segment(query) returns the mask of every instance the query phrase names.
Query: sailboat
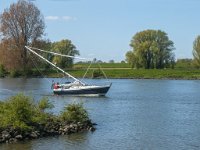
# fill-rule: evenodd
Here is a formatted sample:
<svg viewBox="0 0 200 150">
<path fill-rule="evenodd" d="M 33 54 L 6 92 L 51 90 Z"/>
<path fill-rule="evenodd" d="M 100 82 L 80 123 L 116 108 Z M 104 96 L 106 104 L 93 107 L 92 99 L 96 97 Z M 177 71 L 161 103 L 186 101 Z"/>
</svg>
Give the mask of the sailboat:
<svg viewBox="0 0 200 150">
<path fill-rule="evenodd" d="M 33 50 L 34 48 L 26 46 L 25 47 L 26 49 L 51 65 L 55 68 L 60 71 L 67 76 L 73 80 L 72 82 L 66 82 L 58 84 L 57 83 L 53 83 L 52 88 L 53 86 L 53 93 L 57 95 L 75 95 L 92 96 L 105 96 L 105 95 L 111 87 L 112 83 L 111 83 L 104 85 L 91 85 L 81 81 L 62 69 L 57 66 Z M 66 55 L 65 55 L 53 52 L 43 50 L 35 48 L 36 49 L 43 52 L 50 53 L 54 55 L 56 55 L 66 57 L 75 58 L 77 57 Z"/>
</svg>

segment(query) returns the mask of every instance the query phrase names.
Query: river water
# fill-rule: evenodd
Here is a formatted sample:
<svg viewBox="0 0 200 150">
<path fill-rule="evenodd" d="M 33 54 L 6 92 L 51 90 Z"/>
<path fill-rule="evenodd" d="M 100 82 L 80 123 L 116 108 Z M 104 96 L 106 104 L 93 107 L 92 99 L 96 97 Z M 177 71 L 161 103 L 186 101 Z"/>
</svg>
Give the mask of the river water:
<svg viewBox="0 0 200 150">
<path fill-rule="evenodd" d="M 14 144 L 0 144 L 0 150 L 20 150 L 24 149 L 41 150 L 61 150 L 65 149 L 74 150 L 130 150 L 134 149 L 149 150 L 161 150 L 200 149 L 200 81 L 194 80 L 144 80 L 122 79 L 117 79 L 109 80 L 113 83 L 110 90 L 105 97 L 83 97 L 61 96 L 53 96 L 50 87 L 51 84 L 48 79 L 35 78 L 33 79 L 0 79 L 0 99 L 3 100 L 12 95 L 14 95 L 19 92 L 23 92 L 28 95 L 32 95 L 36 100 L 44 96 L 48 96 L 49 100 L 56 106 L 52 110 L 53 113 L 58 114 L 66 104 L 77 102 L 82 102 L 88 111 L 91 119 L 98 124 L 95 133 L 87 132 L 69 135 L 43 138 Z M 105 82 L 105 80 L 88 80 L 87 81 L 96 83 Z"/>
</svg>

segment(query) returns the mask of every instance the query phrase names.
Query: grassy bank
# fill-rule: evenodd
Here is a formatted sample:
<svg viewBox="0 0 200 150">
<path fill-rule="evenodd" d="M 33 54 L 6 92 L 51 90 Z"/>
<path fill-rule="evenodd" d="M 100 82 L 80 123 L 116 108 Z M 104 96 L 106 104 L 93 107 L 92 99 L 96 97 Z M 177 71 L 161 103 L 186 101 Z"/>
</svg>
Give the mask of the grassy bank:
<svg viewBox="0 0 200 150">
<path fill-rule="evenodd" d="M 134 78 L 155 79 L 200 79 L 200 70 L 176 70 L 172 69 L 158 70 L 153 69 L 149 70 L 139 69 L 141 70 L 112 70 L 106 71 L 108 77 L 113 78 Z"/>
<path fill-rule="evenodd" d="M 101 63 L 101 66 L 106 74 L 108 78 L 127 78 L 146 79 L 200 79 L 200 69 L 191 69 L 187 68 L 177 69 L 179 68 L 173 69 L 131 69 L 131 68 L 130 64 L 124 63 Z M 82 77 L 84 74 L 86 70 L 86 68 L 90 65 L 88 64 L 75 64 L 74 66 L 74 70 L 68 70 L 69 73 L 77 77 Z M 98 69 L 99 68 L 98 64 L 92 64 L 91 67 L 92 69 L 87 73 L 86 77 L 91 78 L 93 75 L 93 71 Z"/>
<path fill-rule="evenodd" d="M 152 69 L 148 70 L 142 69 L 118 69 L 114 68 L 116 69 L 104 69 L 104 71 L 106 74 L 108 78 L 125 78 L 144 79 L 200 79 L 200 70 L 181 69 L 166 69 L 160 70 Z M 65 70 L 69 73 L 76 77 L 82 78 L 86 70 L 80 69 L 74 69 L 72 70 Z M 47 75 L 49 77 L 59 77 L 63 76 L 61 74 L 57 74 L 57 72 L 48 72 Z M 87 78 L 91 78 L 94 76 L 92 75 L 94 70 L 89 70 L 86 76 Z"/>
<path fill-rule="evenodd" d="M 100 63 L 101 67 L 109 79 L 110 78 L 124 78 L 145 79 L 200 79 L 200 69 L 179 68 L 171 69 L 132 69 L 129 64 L 125 63 Z M 32 69 L 25 73 L 22 71 L 12 71 L 6 74 L 4 70 L 1 66 L 0 69 L 0 77 L 8 76 L 13 77 L 63 77 L 63 74 L 52 68 L 47 70 L 41 69 L 39 71 L 35 68 Z M 86 63 L 77 63 L 79 64 L 74 64 L 74 65 L 73 69 L 66 69 L 65 71 L 78 78 L 82 78 L 84 75 L 87 69 L 90 64 Z M 87 78 L 94 78 L 92 77 L 102 78 L 104 77 L 102 72 L 99 71 L 99 65 L 97 64 L 92 64 L 88 72 L 85 76 Z"/>
<path fill-rule="evenodd" d="M 100 66 L 103 68 L 131 68 L 131 65 L 127 63 L 100 63 Z M 83 69 L 87 68 L 90 64 L 88 63 L 77 63 L 75 64 L 74 65 L 74 69 Z M 99 64 L 98 63 L 95 63 L 91 64 L 91 68 L 99 68 Z"/>
</svg>

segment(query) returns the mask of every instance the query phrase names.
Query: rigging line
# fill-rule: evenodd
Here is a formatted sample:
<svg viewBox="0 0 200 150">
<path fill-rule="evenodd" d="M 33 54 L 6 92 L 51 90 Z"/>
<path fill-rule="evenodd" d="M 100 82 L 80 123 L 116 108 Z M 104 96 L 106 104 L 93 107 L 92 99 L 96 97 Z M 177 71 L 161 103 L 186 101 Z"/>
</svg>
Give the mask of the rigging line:
<svg viewBox="0 0 200 150">
<path fill-rule="evenodd" d="M 58 81 L 60 82 L 60 84 L 63 79 L 64 78 L 69 78 L 69 76 L 67 76 L 63 73 L 60 72 L 53 67 L 52 68 L 57 71 L 58 74 L 60 74 L 60 76 L 57 76 L 61 79 Z"/>
<path fill-rule="evenodd" d="M 93 62 L 92 60 L 86 71 L 83 77 L 82 76 L 82 81 L 84 79 L 90 68 Z"/>
<path fill-rule="evenodd" d="M 35 61 L 34 63 L 33 56 L 29 55 L 31 56 L 31 59 L 34 65 L 38 71 L 43 77 L 43 78 L 49 82 L 50 83 L 52 83 L 52 81 L 51 81 L 45 77 L 45 75 L 41 72 L 43 71 L 39 71 L 41 70 L 37 67 L 37 63 Z"/>
<path fill-rule="evenodd" d="M 105 78 L 108 79 L 106 75 L 101 66 L 99 62 L 98 64 L 99 66 L 101 71 L 102 71 Z"/>
<path fill-rule="evenodd" d="M 44 77 L 43 73 L 38 69 L 37 65 L 33 60 L 33 56 L 30 55 L 31 60 L 33 63 L 35 67 L 42 76 Z M 46 78 L 43 79 L 47 80 L 50 84 L 52 82 Z"/>
<path fill-rule="evenodd" d="M 78 82 L 83 85 L 87 84 L 83 82 L 76 78 L 70 74 L 66 72 L 62 69 L 57 66 L 42 56 L 37 53 L 29 47 L 27 46 L 25 46 L 25 48 L 34 54 L 37 55 L 37 56 L 45 61 L 60 71 L 64 74 L 71 78 L 77 82 Z"/>
<path fill-rule="evenodd" d="M 93 60 L 90 58 L 85 58 L 72 56 L 63 54 L 55 53 L 57 52 L 47 51 L 40 49 L 32 47 L 28 47 L 39 51 L 41 51 L 46 53 L 50 53 L 51 54 L 60 56 L 65 57 L 78 59 L 89 60 Z"/>
<path fill-rule="evenodd" d="M 62 82 L 63 78 L 67 78 L 66 77 L 63 73 L 59 73 L 57 70 L 58 73 L 62 75 L 62 77 L 60 77 L 60 84 Z"/>
<path fill-rule="evenodd" d="M 44 76 L 40 70 L 38 69 L 37 65 L 33 60 L 33 56 L 29 55 L 33 64 L 39 73 L 43 76 Z"/>
<path fill-rule="evenodd" d="M 64 73 L 59 72 L 59 70 L 56 69 L 54 67 L 51 68 L 56 71 L 57 73 L 60 74 L 60 76 L 65 76 Z M 58 76 L 59 77 L 59 76 Z"/>
<path fill-rule="evenodd" d="M 40 74 L 45 77 L 38 67 L 37 66 L 36 62 L 33 61 L 33 56 L 29 55 L 31 56 L 31 59 L 34 65 Z M 61 74 L 64 78 L 65 76 L 65 75 L 57 70 L 56 70 L 58 74 Z M 46 80 L 50 83 L 51 83 L 53 82 L 45 78 L 45 80 Z M 62 80 L 61 78 L 60 83 Z M 54 68 L 53 68 L 54 70 L 56 69 Z"/>
<path fill-rule="evenodd" d="M 81 81 L 76 78 L 63 70 L 63 69 L 60 68 L 48 60 L 46 59 L 42 56 L 37 53 L 33 50 L 27 46 L 24 47 L 28 50 L 42 59 L 56 68 L 60 71 L 67 75 L 68 76 L 76 81 L 82 82 Z M 82 84 L 83 84 L 84 83 L 82 83 Z"/>
<path fill-rule="evenodd" d="M 59 72 L 59 71 L 58 69 L 57 71 L 54 67 L 53 70 L 56 70 L 57 73 L 61 75 L 60 76 L 64 76 L 63 77 L 65 76 L 64 73 Z M 58 77 L 59 77 L 59 76 L 58 76 Z"/>
</svg>

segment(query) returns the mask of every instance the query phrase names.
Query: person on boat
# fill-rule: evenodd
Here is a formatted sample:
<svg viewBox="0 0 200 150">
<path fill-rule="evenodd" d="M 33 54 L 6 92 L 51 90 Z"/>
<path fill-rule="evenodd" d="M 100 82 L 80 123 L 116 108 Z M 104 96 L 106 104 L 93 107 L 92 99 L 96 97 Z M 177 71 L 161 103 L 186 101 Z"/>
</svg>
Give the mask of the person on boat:
<svg viewBox="0 0 200 150">
<path fill-rule="evenodd" d="M 58 82 L 54 84 L 54 89 L 58 89 L 59 87 L 59 82 Z"/>
<path fill-rule="evenodd" d="M 55 85 L 55 83 L 53 79 L 52 82 L 51 89 L 53 89 Z"/>
</svg>

